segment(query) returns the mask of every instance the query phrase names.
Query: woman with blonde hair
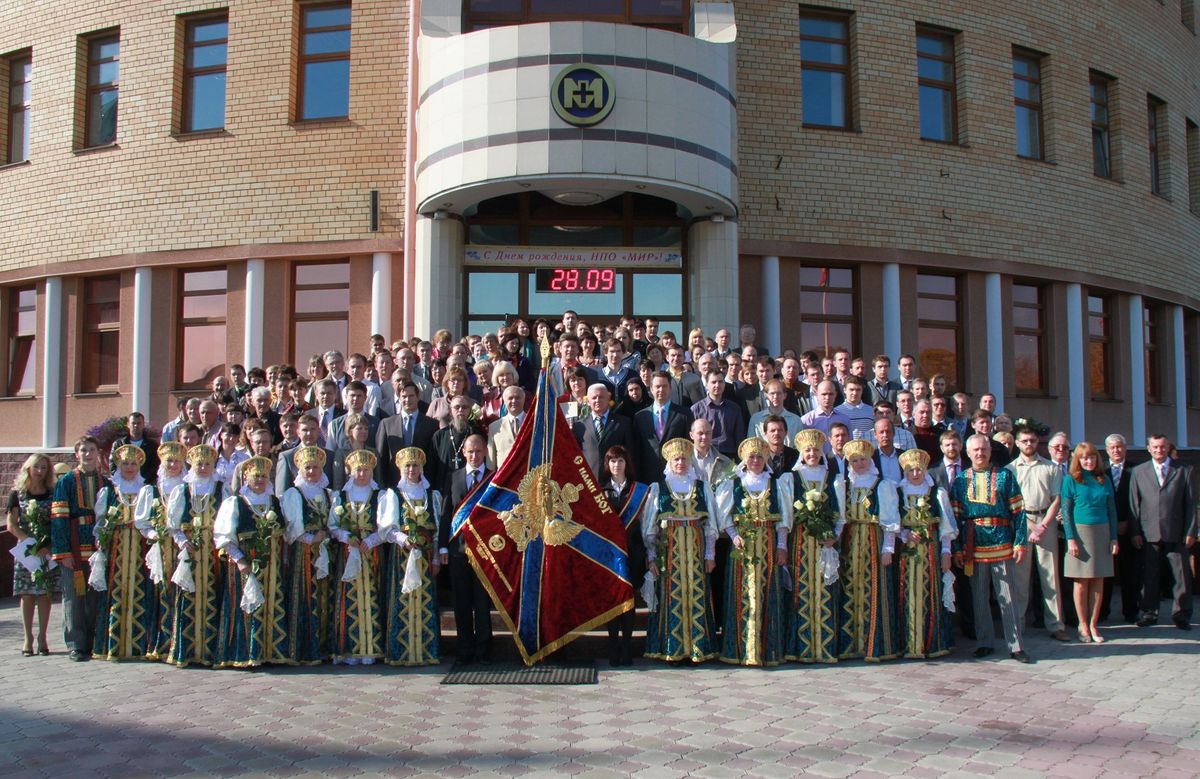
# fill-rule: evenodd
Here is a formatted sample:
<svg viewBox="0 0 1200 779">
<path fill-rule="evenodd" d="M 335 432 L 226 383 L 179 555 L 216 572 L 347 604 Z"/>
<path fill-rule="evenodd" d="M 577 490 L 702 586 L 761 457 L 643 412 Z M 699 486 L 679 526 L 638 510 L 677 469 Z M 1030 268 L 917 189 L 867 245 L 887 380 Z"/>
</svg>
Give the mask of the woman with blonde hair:
<svg viewBox="0 0 1200 779">
<path fill-rule="evenodd" d="M 1117 532 L 1117 516 L 1113 486 L 1095 446 L 1085 441 L 1075 447 L 1068 470 L 1068 478 L 1063 479 L 1060 493 L 1062 525 L 1068 546 L 1062 576 L 1074 578 L 1074 601 L 1079 620 L 1079 638 L 1082 643 L 1103 643 L 1105 639 L 1097 630 L 1102 599 L 1104 578 L 1114 574 L 1114 556 L 1118 553 Z"/>
<path fill-rule="evenodd" d="M 53 594 L 60 591 L 58 568 L 50 568 L 50 525 L 49 518 L 50 502 L 56 477 L 49 458 L 44 453 L 35 453 L 27 457 L 20 467 L 8 504 L 7 521 L 9 530 L 20 544 L 29 539 L 26 562 L 37 567 L 32 571 L 19 559 L 14 568 L 13 594 L 19 597 L 24 633 L 23 655 L 27 657 L 34 653 L 32 628 L 35 608 L 38 614 L 38 655 L 49 655 L 47 633 Z"/>
</svg>

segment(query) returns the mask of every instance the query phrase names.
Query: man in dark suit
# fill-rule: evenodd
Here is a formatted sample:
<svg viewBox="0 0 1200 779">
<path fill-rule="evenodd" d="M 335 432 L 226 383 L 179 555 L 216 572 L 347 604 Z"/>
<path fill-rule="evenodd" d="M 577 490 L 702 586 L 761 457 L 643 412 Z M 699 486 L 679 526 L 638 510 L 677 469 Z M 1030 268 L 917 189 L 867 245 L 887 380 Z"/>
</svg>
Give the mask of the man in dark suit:
<svg viewBox="0 0 1200 779">
<path fill-rule="evenodd" d="M 970 464 L 962 455 L 962 439 L 955 430 L 947 430 L 941 434 L 939 441 L 942 457 L 941 462 L 928 470 L 928 474 L 939 489 L 944 490 L 949 496 L 951 486 L 958 474 L 970 468 Z M 957 620 L 964 637 L 975 641 L 974 612 L 970 578 L 966 576 L 961 566 L 954 566 L 955 583 L 954 587 L 957 612 Z"/>
<path fill-rule="evenodd" d="M 492 639 L 490 611 L 492 602 L 471 567 L 461 537 L 451 541 L 450 528 L 455 512 L 472 489 L 491 475 L 486 466 L 487 444 L 482 434 L 472 433 L 463 443 L 462 452 L 465 465 L 451 474 L 439 525 L 439 549 L 442 565 L 449 565 L 457 638 L 457 655 L 459 664 L 488 661 Z"/>
<path fill-rule="evenodd" d="M 415 383 L 409 381 L 402 384 L 397 395 L 397 413 L 380 422 L 374 439 L 376 451 L 379 457 L 376 475 L 376 482 L 383 487 L 398 484 L 400 474 L 394 462 L 395 454 L 405 447 L 417 447 L 424 451 L 428 462 L 432 461 L 434 434 L 439 430 L 439 423 L 420 412 L 420 390 Z"/>
<path fill-rule="evenodd" d="M 1131 514 L 1129 495 L 1132 470 L 1126 463 L 1127 446 L 1125 438 L 1119 434 L 1111 434 L 1104 440 L 1109 461 L 1108 472 L 1114 489 L 1118 524 L 1118 552 L 1115 562 L 1115 576 L 1106 580 L 1100 618 L 1104 622 L 1109 617 L 1113 586 L 1115 584 L 1120 587 L 1122 615 L 1127 623 L 1136 623 L 1141 585 L 1140 552 L 1134 548 L 1130 534 Z"/>
<path fill-rule="evenodd" d="M 610 447 L 618 445 L 624 447 L 632 460 L 634 437 L 632 420 L 611 410 L 612 395 L 604 383 L 595 383 L 588 388 L 587 400 L 591 413 L 578 423 L 584 428 L 581 442 L 584 456 L 593 473 L 597 475 L 601 473 L 602 459 Z M 632 465 L 636 470 L 636 461 Z"/>
<path fill-rule="evenodd" d="M 637 458 L 638 480 L 647 483 L 654 483 L 661 479 L 666 465 L 661 455 L 661 444 L 674 438 L 688 438 L 693 418 L 690 409 L 670 402 L 673 383 L 671 376 L 665 372 L 660 371 L 653 374 L 650 386 L 653 401 L 652 405 L 637 412 L 634 418 Z"/>
<path fill-rule="evenodd" d="M 1171 443 L 1164 435 L 1150 435 L 1147 446 L 1152 460 L 1133 469 L 1130 484 L 1131 535 L 1133 546 L 1142 552 L 1143 577 L 1140 615 L 1136 625 L 1143 627 L 1155 624 L 1158 619 L 1160 574 L 1164 556 L 1170 566 L 1174 582 L 1172 619 L 1179 629 L 1189 630 L 1192 613 L 1192 572 L 1189 565 L 1188 552 L 1195 542 L 1198 531 L 1196 491 L 1191 467 L 1170 458 Z"/>
<path fill-rule="evenodd" d="M 881 400 L 885 400 L 895 405 L 897 400 L 897 394 L 903 387 L 897 382 L 890 379 L 888 375 L 890 370 L 891 362 L 890 358 L 884 354 L 874 356 L 872 363 L 873 378 L 867 385 L 867 392 L 863 400 L 873 405 Z"/>
<path fill-rule="evenodd" d="M 874 423 L 874 437 L 877 445 L 872 456 L 874 464 L 878 472 L 885 478 L 899 484 L 904 481 L 904 474 L 898 460 L 900 454 L 905 450 L 895 445 L 895 426 L 891 419 L 884 417 L 878 417 Z"/>
<path fill-rule="evenodd" d="M 116 473 L 117 465 L 113 456 L 119 447 L 126 445 L 134 445 L 141 449 L 145 455 L 144 461 L 140 468 L 140 472 L 144 480 L 148 483 L 153 483 L 158 479 L 159 458 L 157 452 L 158 442 L 148 437 L 145 432 L 145 419 L 143 413 L 135 411 L 127 416 L 126 433 L 119 435 L 112 445 L 110 459 L 110 473 Z"/>
<path fill-rule="evenodd" d="M 780 476 L 791 471 L 800 457 L 798 450 L 791 446 L 786 420 L 779 416 L 768 415 L 763 423 L 763 437 L 767 444 L 767 464 L 770 468 L 773 476 Z"/>
<path fill-rule="evenodd" d="M 319 422 L 314 416 L 303 415 L 298 422 L 299 445 L 281 452 L 276 460 L 274 488 L 276 496 L 282 496 L 287 489 L 293 486 L 298 470 L 295 464 L 295 457 L 299 448 L 305 446 L 319 446 L 320 430 Z M 326 455 L 324 471 L 332 489 L 338 490 L 343 486 L 344 474 L 338 475 L 334 468 L 334 451 L 321 447 Z"/>
<path fill-rule="evenodd" d="M 327 446 L 335 451 L 351 449 L 346 428 L 347 419 L 352 415 L 357 414 L 364 416 L 368 424 L 367 446 L 376 439 L 380 421 L 378 417 L 366 412 L 365 407 L 367 396 L 367 387 L 361 382 L 352 379 L 343 392 L 346 403 L 346 413 L 334 419 L 329 426 L 329 435 L 327 439 Z"/>
</svg>

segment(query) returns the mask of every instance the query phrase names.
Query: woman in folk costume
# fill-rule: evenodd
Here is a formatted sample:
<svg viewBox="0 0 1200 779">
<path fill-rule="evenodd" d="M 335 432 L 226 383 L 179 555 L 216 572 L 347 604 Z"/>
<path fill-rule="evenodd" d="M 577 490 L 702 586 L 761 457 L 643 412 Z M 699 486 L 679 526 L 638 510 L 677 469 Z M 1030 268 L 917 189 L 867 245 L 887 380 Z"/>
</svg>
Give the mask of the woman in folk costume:
<svg viewBox="0 0 1200 779">
<path fill-rule="evenodd" d="M 383 567 L 381 546 L 387 538 L 379 528 L 380 511 L 395 511 L 394 502 L 382 497 L 388 491 L 379 489 L 372 477 L 377 461 L 376 455 L 369 449 L 358 449 L 346 455 L 345 466 L 349 477 L 341 493 L 336 496 L 328 521 L 329 530 L 339 545 L 331 630 L 331 653 L 335 663 L 371 664 L 384 655 Z"/>
<path fill-rule="evenodd" d="M 645 657 L 673 661 L 703 662 L 717 655 L 709 575 L 715 566 L 715 549 L 720 517 L 718 502 L 711 487 L 695 475 L 691 468 L 693 445 L 688 439 L 676 438 L 662 444 L 662 454 L 667 463 L 656 501 L 647 503 L 642 516 L 642 530 L 649 570 L 657 581 L 654 603 L 650 605 Z M 726 481 L 721 489 L 732 489 L 731 481 Z"/>
<path fill-rule="evenodd" d="M 296 475 L 292 486 L 287 489 L 281 498 L 281 508 L 289 528 L 298 528 L 302 531 L 297 538 L 291 538 L 288 572 L 288 628 L 292 660 L 301 665 L 320 664 L 329 654 L 329 629 L 331 616 L 328 537 L 327 522 L 334 501 L 325 470 L 327 456 L 325 450 L 318 446 L 302 446 L 295 452 Z"/>
<path fill-rule="evenodd" d="M 148 645 L 147 658 L 163 660 L 169 656 L 176 586 L 171 583 L 176 563 L 175 544 L 168 527 L 168 502 L 173 490 L 183 484 L 186 448 L 178 442 L 166 442 L 159 446 L 157 452 L 160 462 L 156 484 L 143 486 L 139 494 L 135 512 L 136 523 L 140 528 L 151 527 L 145 534 L 151 545 L 145 559 L 157 603 L 154 622 L 155 629 Z"/>
<path fill-rule="evenodd" d="M 897 600 L 901 642 L 899 648 L 905 658 L 931 658 L 947 655 L 953 644 L 949 615 L 943 604 L 943 576 L 951 569 L 951 546 L 958 533 L 948 494 L 936 486 L 927 472 L 930 455 L 919 449 L 908 449 L 898 457 L 905 479 L 899 486 L 901 523 L 900 540 L 903 545 L 898 557 Z"/>
<path fill-rule="evenodd" d="M 394 546 L 388 556 L 390 568 L 387 577 L 385 662 L 392 665 L 427 665 L 440 663 L 440 619 L 436 594 L 436 579 L 441 563 L 436 549 L 442 499 L 439 492 L 431 489 L 423 474 L 426 455 L 419 447 L 406 447 L 396 454 L 395 463 L 400 475 L 399 484 L 381 497 L 381 506 L 385 497 L 393 504 L 381 510 L 380 531 Z"/>
<path fill-rule="evenodd" d="M 96 513 L 97 553 L 91 557 L 90 587 L 102 593 L 102 597 L 93 652 L 99 658 L 115 660 L 146 658 L 155 640 L 157 599 L 153 587 L 146 574 L 144 558 L 148 547 L 143 536 L 151 530 L 150 525 L 137 523 L 135 509 L 144 481 L 139 471 L 145 460 L 145 453 L 136 445 L 124 445 L 115 450 L 114 460 L 118 467 L 111 484 L 100 489 L 96 497 Z"/>
<path fill-rule="evenodd" d="M 211 667 L 216 656 L 225 565 L 218 555 L 214 542 L 214 525 L 224 487 L 215 479 L 216 449 L 200 443 L 187 451 L 186 458 L 191 467 L 180 485 L 171 492 L 167 505 L 167 522 L 178 552 L 175 570 L 171 580 L 175 585 L 171 645 L 166 661 L 181 668 L 192 663 Z"/>
<path fill-rule="evenodd" d="M 871 662 L 897 657 L 896 605 L 891 566 L 896 535 L 899 530 L 897 485 L 881 477 L 873 463 L 874 446 L 864 439 L 845 443 L 843 453 L 848 464 L 845 512 L 846 526 L 842 535 L 841 579 L 843 591 L 840 658 L 865 658 Z"/>
<path fill-rule="evenodd" d="M 730 537 L 733 548 L 726 574 L 721 661 L 752 666 L 776 666 L 784 659 L 787 627 L 790 623 L 785 612 L 785 594 L 781 570 L 787 563 L 788 537 L 792 526 L 793 478 L 790 472 L 777 477 L 767 467 L 766 458 L 769 453 L 765 440 L 755 437 L 744 440 L 738 447 L 739 462 L 730 488 L 721 494 L 729 503 L 722 506 L 722 530 Z"/>
<path fill-rule="evenodd" d="M 214 524 L 214 544 L 228 557 L 221 609 L 217 653 L 213 667 L 253 667 L 265 664 L 292 664 L 287 621 L 287 537 L 297 538 L 303 530 L 298 526 L 288 526 L 270 484 L 271 459 L 255 455 L 241 465 L 242 487 L 222 502 Z"/>
<path fill-rule="evenodd" d="M 645 485 L 632 479 L 633 468 L 625 447 L 618 445 L 609 448 L 604 456 L 601 477 L 602 485 L 610 505 L 620 518 L 626 529 L 629 579 L 635 590 L 639 590 L 643 595 L 655 586 L 653 579 L 646 580 L 646 553 L 641 530 L 641 519 L 644 508 L 658 500 L 658 484 Z M 632 636 L 634 621 L 634 611 L 630 610 L 616 617 L 608 623 L 609 663 L 613 666 L 632 666 Z"/>
<path fill-rule="evenodd" d="M 796 496 L 788 557 L 792 585 L 787 608 L 792 621 L 788 636 L 786 655 L 788 660 L 806 663 L 833 663 L 838 661 L 841 593 L 837 544 L 844 527 L 845 482 L 834 468 L 829 467 L 824 458 L 826 437 L 818 428 L 800 431 L 794 438 L 799 458 L 793 470 Z"/>
</svg>

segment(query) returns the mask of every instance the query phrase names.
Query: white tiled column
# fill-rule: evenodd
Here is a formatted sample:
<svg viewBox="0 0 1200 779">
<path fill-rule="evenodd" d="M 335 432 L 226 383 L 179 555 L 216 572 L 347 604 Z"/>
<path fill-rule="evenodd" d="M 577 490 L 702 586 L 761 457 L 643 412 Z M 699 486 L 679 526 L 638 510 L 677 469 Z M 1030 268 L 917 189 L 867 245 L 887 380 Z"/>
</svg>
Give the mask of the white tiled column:
<svg viewBox="0 0 1200 779">
<path fill-rule="evenodd" d="M 1128 310 L 1130 345 L 1130 400 L 1132 431 L 1130 445 L 1135 448 L 1143 446 L 1146 438 L 1146 387 L 1143 303 L 1141 295 L 1130 295 L 1128 299 Z"/>
<path fill-rule="evenodd" d="M 58 447 L 61 442 L 62 379 L 63 359 L 61 352 L 63 301 L 63 285 L 61 277 L 48 277 L 46 281 L 44 300 L 43 369 L 42 448 Z"/>
<path fill-rule="evenodd" d="M 246 368 L 261 366 L 263 347 L 263 313 L 265 298 L 265 261 L 261 259 L 249 259 L 246 265 L 245 296 L 244 343 L 243 360 Z"/>
<path fill-rule="evenodd" d="M 1066 286 L 1067 356 L 1068 374 L 1067 389 L 1069 412 L 1069 428 L 1070 440 L 1076 442 L 1086 440 L 1086 390 L 1090 383 L 1084 369 L 1084 343 L 1082 299 L 1082 289 L 1079 283 L 1071 283 Z"/>
<path fill-rule="evenodd" d="M 882 315 L 884 351 L 892 360 L 892 377 L 898 376 L 897 364 L 902 353 L 899 263 L 886 263 L 882 269 Z"/>
<path fill-rule="evenodd" d="M 139 267 L 135 269 L 134 288 L 133 343 L 132 368 L 133 372 L 131 409 L 149 417 L 150 374 L 151 354 L 151 335 L 153 324 L 151 313 L 152 297 L 152 269 L 148 267 Z"/>
<path fill-rule="evenodd" d="M 414 331 L 411 335 L 429 338 L 439 329 L 444 328 L 456 335 L 461 333 L 462 293 L 466 280 L 463 271 L 465 231 L 462 221 L 450 216 L 439 219 L 418 215 L 416 224 Z"/>
<path fill-rule="evenodd" d="M 1185 335 L 1184 312 L 1182 306 L 1174 305 L 1172 309 L 1173 335 L 1174 350 L 1173 371 L 1175 390 L 1176 432 L 1174 442 L 1179 449 L 1188 448 L 1188 404 L 1186 375 L 1187 371 L 1185 347 Z"/>
<path fill-rule="evenodd" d="M 771 355 L 778 355 L 782 352 L 780 298 L 781 294 L 780 261 L 778 256 L 764 256 L 762 260 L 761 273 L 762 301 L 762 324 L 760 341 Z M 729 321 L 724 326 L 735 332 L 740 323 Z"/>
<path fill-rule="evenodd" d="M 724 327 L 736 328 L 739 324 L 738 249 L 737 223 L 727 218 L 719 222 L 705 220 L 694 223 L 689 230 L 689 294 L 691 327 L 701 327 L 707 334 Z"/>
<path fill-rule="evenodd" d="M 392 254 L 388 252 L 378 252 L 373 254 L 371 312 L 371 334 L 382 334 L 389 345 L 396 337 L 391 331 L 391 274 Z"/>
<path fill-rule="evenodd" d="M 1003 343 L 1003 330 L 1001 280 L 1000 273 L 990 273 L 986 275 L 985 296 L 987 359 L 987 390 L 995 396 L 997 401 L 997 413 L 1003 411 L 1005 392 L 1005 357 Z"/>
</svg>

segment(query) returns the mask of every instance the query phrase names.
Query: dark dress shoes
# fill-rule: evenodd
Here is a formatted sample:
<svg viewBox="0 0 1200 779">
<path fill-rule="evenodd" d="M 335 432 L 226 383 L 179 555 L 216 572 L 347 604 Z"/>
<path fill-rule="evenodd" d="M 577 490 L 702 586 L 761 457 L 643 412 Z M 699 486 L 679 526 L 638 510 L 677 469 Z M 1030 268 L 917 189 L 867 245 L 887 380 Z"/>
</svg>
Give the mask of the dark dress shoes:
<svg viewBox="0 0 1200 779">
<path fill-rule="evenodd" d="M 1157 624 L 1157 616 L 1147 615 L 1143 615 L 1137 619 L 1136 624 L 1137 627 L 1148 627 Z"/>
<path fill-rule="evenodd" d="M 1018 650 L 1018 651 L 1010 653 L 1010 657 L 1017 662 L 1024 664 L 1028 664 L 1032 662 L 1031 659 L 1024 650 Z"/>
<path fill-rule="evenodd" d="M 1180 618 L 1173 621 L 1178 629 L 1186 631 L 1191 631 L 1191 626 L 1189 620 Z"/>
<path fill-rule="evenodd" d="M 974 657 L 978 659 L 990 656 L 995 652 L 994 648 L 986 646 L 982 646 L 975 649 L 974 653 Z"/>
</svg>

